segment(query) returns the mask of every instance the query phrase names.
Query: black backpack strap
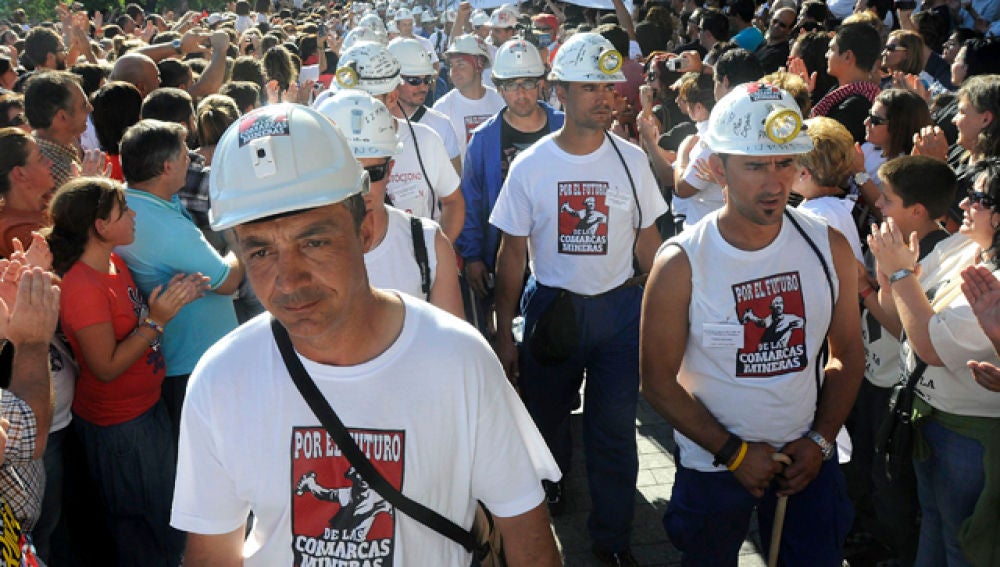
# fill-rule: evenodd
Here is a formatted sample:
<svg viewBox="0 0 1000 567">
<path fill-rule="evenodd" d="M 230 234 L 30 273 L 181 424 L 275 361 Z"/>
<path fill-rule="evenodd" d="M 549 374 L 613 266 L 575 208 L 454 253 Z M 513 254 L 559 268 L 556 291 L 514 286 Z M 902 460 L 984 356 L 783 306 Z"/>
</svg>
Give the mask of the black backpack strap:
<svg viewBox="0 0 1000 567">
<path fill-rule="evenodd" d="M 424 235 L 422 222 L 420 218 L 410 215 L 410 224 L 414 250 L 416 260 L 421 277 L 421 288 L 427 300 L 430 301 L 431 282 L 428 251 Z"/>
<path fill-rule="evenodd" d="M 419 122 L 426 113 L 428 107 L 421 105 L 413 114 L 410 119 L 415 122 Z"/>
<path fill-rule="evenodd" d="M 785 216 L 805 240 L 808 245 L 812 249 L 820 263 L 826 278 L 831 301 L 831 322 L 833 318 L 836 300 L 834 289 L 833 280 L 829 266 L 815 242 L 812 239 L 803 229 L 798 221 L 787 207 L 784 212 Z M 825 335 L 823 342 L 817 357 L 815 382 L 817 387 L 817 405 L 819 401 L 819 392 L 821 388 L 823 368 L 828 355 L 828 343 Z"/>
<path fill-rule="evenodd" d="M 410 131 L 413 140 L 413 144 L 417 159 L 426 184 L 431 193 L 432 201 L 432 218 L 433 216 L 433 210 L 437 210 L 437 201 L 436 194 L 428 176 L 422 159 L 416 134 L 410 119 L 406 114 L 401 104 L 397 101 L 398 106 Z"/>
<path fill-rule="evenodd" d="M 636 274 L 640 273 L 636 251 L 637 241 L 642 227 L 643 215 L 634 180 L 629 168 L 620 150 L 609 132 L 605 131 L 606 136 L 611 145 L 618 157 L 627 175 L 638 212 L 638 226 L 635 231 L 632 249 L 633 263 L 633 269 Z"/>
<path fill-rule="evenodd" d="M 415 520 L 459 544 L 467 551 L 481 557 L 482 550 L 473 534 L 436 512 L 405 496 L 385 479 L 365 456 L 307 372 L 295 352 L 286 330 L 278 320 L 271 317 L 272 332 L 286 367 L 295 385 L 313 412 L 333 438 L 344 455 L 355 469 L 373 489 L 398 510 Z"/>
</svg>

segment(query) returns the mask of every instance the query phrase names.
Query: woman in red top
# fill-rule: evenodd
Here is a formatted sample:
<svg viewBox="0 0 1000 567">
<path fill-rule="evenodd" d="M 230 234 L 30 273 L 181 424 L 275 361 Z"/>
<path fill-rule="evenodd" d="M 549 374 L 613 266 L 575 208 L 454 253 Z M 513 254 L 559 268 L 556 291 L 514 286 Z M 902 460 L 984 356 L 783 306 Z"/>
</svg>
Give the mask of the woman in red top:
<svg viewBox="0 0 1000 567">
<path fill-rule="evenodd" d="M 150 295 L 147 305 L 123 260 L 113 253 L 114 246 L 130 244 L 134 239 L 135 213 L 128 209 L 122 187 L 117 182 L 102 178 L 77 178 L 62 186 L 49 205 L 53 226 L 47 233 L 55 271 L 62 276 L 61 324 L 80 365 L 80 375 L 73 404 L 74 420 L 87 455 L 88 467 L 106 507 L 120 565 L 178 565 L 183 549 L 183 534 L 168 526 L 175 470 L 175 454 L 170 423 L 160 397 L 160 387 L 165 375 L 164 359 L 158 347 L 163 328 L 183 306 L 200 295 L 205 285 L 200 274 L 176 276 L 165 289 L 159 286 Z"/>
</svg>

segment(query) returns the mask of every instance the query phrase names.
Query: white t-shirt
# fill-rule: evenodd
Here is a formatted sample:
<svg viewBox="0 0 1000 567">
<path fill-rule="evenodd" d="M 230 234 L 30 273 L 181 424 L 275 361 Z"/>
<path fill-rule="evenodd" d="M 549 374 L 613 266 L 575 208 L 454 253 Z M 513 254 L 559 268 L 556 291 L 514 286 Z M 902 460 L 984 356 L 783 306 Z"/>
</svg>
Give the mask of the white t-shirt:
<svg viewBox="0 0 1000 567">
<path fill-rule="evenodd" d="M 549 134 L 519 154 L 513 161 L 490 218 L 490 223 L 507 234 L 527 237 L 531 271 L 539 282 L 547 286 L 563 288 L 582 295 L 595 295 L 613 289 L 632 276 L 632 249 L 640 219 L 640 214 L 626 170 L 607 138 L 597 150 L 587 155 L 568 154 L 554 141 L 554 134 Z M 639 147 L 615 136 L 614 141 L 629 166 L 641 208 L 641 228 L 648 227 L 667 210 L 645 155 Z"/>
<path fill-rule="evenodd" d="M 448 117 L 442 113 L 431 108 L 426 108 L 425 112 L 418 122 L 426 125 L 432 128 L 441 138 L 444 143 L 449 159 L 453 159 L 462 155 L 462 148 L 459 143 L 453 127 Z"/>
<path fill-rule="evenodd" d="M 850 245 L 856 259 L 860 262 L 865 261 L 861 249 L 860 237 L 851 213 L 856 202 L 856 196 L 849 195 L 843 198 L 828 196 L 805 200 L 800 204 L 799 209 L 815 216 L 825 222 L 845 236 Z"/>
<path fill-rule="evenodd" d="M 421 286 L 421 276 L 416 259 L 411 231 L 410 216 L 393 207 L 385 206 L 388 217 L 386 235 L 376 247 L 365 253 L 364 258 L 370 285 L 377 288 L 398 290 L 420 299 L 426 299 Z M 430 285 L 433 286 L 437 266 L 435 243 L 435 237 L 440 227 L 436 222 L 425 218 L 421 218 L 430 274 Z"/>
<path fill-rule="evenodd" d="M 410 121 L 420 153 L 419 161 L 414 144 L 414 138 L 406 121 L 397 119 L 397 130 L 403 147 L 401 152 L 393 157 L 395 161 L 387 187 L 387 193 L 395 207 L 420 217 L 431 218 L 439 218 L 439 213 L 436 199 L 449 196 L 458 189 L 461 181 L 449 159 L 443 142 L 430 126 Z M 434 190 L 433 197 L 424 176 L 424 169 Z"/>
<path fill-rule="evenodd" d="M 804 435 L 810 428 L 815 414 L 818 391 L 816 380 L 816 358 L 829 328 L 832 310 L 830 288 L 817 255 L 788 219 L 784 219 L 778 236 L 767 247 L 754 251 L 740 250 L 728 243 L 718 231 L 718 211 L 669 241 L 661 250 L 675 243 L 685 251 L 691 266 L 691 295 L 688 336 L 677 380 L 729 431 L 749 441 L 767 442 L 777 448 Z M 713 455 L 679 432 L 674 432 L 684 467 L 712 473 L 725 469 L 713 466 Z M 827 226 L 814 217 L 793 211 L 801 226 L 822 253 L 827 266 L 833 266 Z M 839 283 L 835 271 L 831 274 L 835 298 Z M 661 348 L 677 348 L 681 345 L 656 345 Z"/>
<path fill-rule="evenodd" d="M 928 366 L 917 385 L 917 394 L 935 409 L 959 415 L 989 417 L 1000 417 L 1000 394 L 986 389 L 973 380 L 966 364 L 968 360 L 985 361 L 1000 366 L 1000 359 L 979 324 L 959 286 L 961 270 L 973 263 L 979 247 L 963 235 L 957 234 L 944 240 L 927 255 L 920 266 L 927 272 L 920 275 L 921 288 L 928 292 L 936 290 L 931 304 L 935 312 L 928 322 L 930 341 L 944 366 Z M 904 341 L 900 351 L 907 376 L 916 365 L 916 358 L 908 342 Z M 994 276 L 1000 275 L 1000 271 L 995 271 Z"/>
<path fill-rule="evenodd" d="M 496 90 L 486 86 L 485 95 L 477 100 L 467 98 L 457 89 L 453 89 L 434 103 L 433 108 L 447 116 L 451 123 L 459 143 L 463 160 L 466 146 L 473 130 L 482 123 L 501 110 L 505 106 L 505 102 Z"/>
<path fill-rule="evenodd" d="M 251 509 L 255 516 L 254 528 L 244 544 L 244 566 L 307 565 L 302 558 L 315 559 L 315 565 L 371 565 L 468 567 L 470 556 L 462 547 L 400 513 L 355 476 L 353 470 L 296 389 L 284 365 L 270 330 L 270 316 L 265 313 L 235 330 L 207 351 L 192 374 L 183 411 L 177 476 L 171 522 L 177 529 L 200 534 L 225 534 L 242 526 Z M 559 469 L 487 343 L 467 323 L 421 301 L 402 295 L 406 310 L 402 332 L 388 349 L 369 362 L 347 367 L 327 366 L 299 357 L 315 383 L 376 468 L 403 493 L 468 529 L 472 524 L 477 498 L 500 518 L 523 514 L 543 502 L 541 479 L 558 480 Z"/>
</svg>

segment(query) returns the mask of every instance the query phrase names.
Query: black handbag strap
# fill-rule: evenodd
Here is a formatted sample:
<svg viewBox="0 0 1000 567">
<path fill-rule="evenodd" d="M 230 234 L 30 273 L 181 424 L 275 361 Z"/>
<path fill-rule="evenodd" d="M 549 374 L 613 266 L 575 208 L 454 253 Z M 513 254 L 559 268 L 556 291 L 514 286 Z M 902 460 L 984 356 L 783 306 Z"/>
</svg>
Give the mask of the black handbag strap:
<svg viewBox="0 0 1000 567">
<path fill-rule="evenodd" d="M 271 329 L 285 365 L 295 385 L 313 412 L 336 442 L 339 448 L 354 468 L 374 490 L 400 511 L 415 520 L 462 546 L 469 552 L 479 554 L 482 550 L 474 535 L 445 517 L 404 495 L 387 481 L 364 455 L 335 412 L 323 396 L 295 353 L 286 330 L 278 320 L 271 317 Z"/>
<path fill-rule="evenodd" d="M 431 280 L 428 252 L 423 230 L 423 225 L 420 218 L 410 215 L 410 221 L 411 235 L 413 242 L 415 257 L 421 277 L 421 288 L 426 300 L 430 302 Z"/>
</svg>

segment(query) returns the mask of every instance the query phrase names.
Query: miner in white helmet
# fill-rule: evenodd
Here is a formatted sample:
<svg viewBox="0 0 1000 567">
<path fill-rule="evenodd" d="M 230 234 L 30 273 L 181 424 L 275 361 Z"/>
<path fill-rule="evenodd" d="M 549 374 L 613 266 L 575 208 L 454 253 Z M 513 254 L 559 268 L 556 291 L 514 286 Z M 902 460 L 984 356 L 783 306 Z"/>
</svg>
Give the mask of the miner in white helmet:
<svg viewBox="0 0 1000 567">
<path fill-rule="evenodd" d="M 492 336 L 493 283 L 496 257 L 500 242 L 500 231 L 489 224 L 489 217 L 512 162 L 519 153 L 563 125 L 564 115 L 539 99 L 546 68 L 537 49 L 525 40 L 515 39 L 506 43 L 498 50 L 493 69 L 493 79 L 507 106 L 474 131 L 467 149 L 462 181 L 462 191 L 467 203 L 464 229 L 455 244 L 464 261 L 465 279 L 474 295 L 477 312 L 474 322 L 486 336 Z"/>
<path fill-rule="evenodd" d="M 473 130 L 505 106 L 504 101 L 494 88 L 483 84 L 483 73 L 491 64 L 488 47 L 483 40 L 473 34 L 466 34 L 456 38 L 446 52 L 446 56 L 451 80 L 455 88 L 434 102 L 433 108 L 448 116 L 451 121 L 463 153 Z"/>
<path fill-rule="evenodd" d="M 449 159 L 444 143 L 432 128 L 403 116 L 398 122 L 397 128 L 404 148 L 395 159 L 394 171 L 386 188 L 391 205 L 417 216 L 438 220 L 449 239 L 454 242 L 463 227 L 465 210 L 463 195 L 459 190 L 460 178 Z M 398 101 L 398 86 L 402 83 L 400 63 L 386 47 L 370 42 L 362 42 L 342 52 L 336 76 L 339 88 L 363 90 L 390 108 L 395 107 Z"/>
<path fill-rule="evenodd" d="M 396 121 L 383 103 L 360 90 L 345 89 L 324 101 L 317 109 L 341 128 L 355 156 L 369 174 L 370 192 L 365 196 L 366 206 L 372 217 L 374 239 L 365 252 L 365 262 L 370 282 L 375 287 L 398 290 L 423 299 L 461 318 L 465 317 L 460 291 L 454 251 L 438 224 L 430 219 L 416 217 L 385 203 L 387 186 L 394 164 L 394 158 L 403 149 L 396 131 Z"/>
<path fill-rule="evenodd" d="M 449 158 L 457 173 L 461 176 L 461 149 L 454 130 L 447 116 L 427 106 L 428 95 L 433 91 L 436 79 L 435 71 L 428 53 L 422 49 L 414 39 L 399 38 L 389 43 L 388 50 L 400 62 L 400 84 L 396 87 L 397 103 L 388 109 L 399 119 L 407 119 L 430 126 L 441 138 L 444 143 Z"/>
<path fill-rule="evenodd" d="M 755 508 L 764 550 L 769 548 L 777 497 L 788 497 L 778 556 L 785 565 L 841 566 L 844 540 L 854 516 L 837 460 L 836 436 L 851 409 L 863 375 L 865 359 L 860 334 L 856 262 L 845 236 L 815 218 L 786 207 L 791 188 L 799 172 L 796 157 L 813 149 L 797 105 L 788 93 L 772 86 L 749 82 L 735 88 L 714 106 L 704 138 L 712 153 L 708 165 L 727 193 L 725 205 L 669 241 L 658 253 L 645 293 L 641 337 L 643 397 L 673 425 L 680 458 L 663 525 L 688 565 L 735 565 Z"/>
<path fill-rule="evenodd" d="M 339 130 L 323 113 L 298 105 L 278 104 L 250 112 L 227 130 L 217 146 L 211 185 L 213 230 L 233 229 L 250 281 L 268 312 L 248 322 L 216 344 L 200 361 L 191 379 L 184 411 L 171 524 L 187 533 L 186 567 L 306 565 L 355 563 L 468 567 L 472 557 L 465 547 L 394 508 L 373 476 L 358 476 L 353 465 L 367 459 L 386 483 L 465 530 L 472 525 L 478 499 L 494 513 L 510 565 L 555 566 L 561 562 L 548 522 L 540 478 L 560 478 L 556 466 L 485 341 L 464 322 L 418 299 L 370 286 L 363 253 L 376 236 L 363 199 L 370 179 Z M 293 373 L 316 388 L 309 398 L 321 406 L 330 406 L 361 454 L 352 464 L 293 383 Z M 368 495 L 377 506 L 366 508 L 348 497 L 355 493 Z M 244 524 L 251 509 L 255 518 L 249 538 Z"/>
<path fill-rule="evenodd" d="M 519 154 L 512 164 L 489 221 L 503 233 L 496 270 L 496 349 L 510 379 L 518 384 L 531 414 L 565 475 L 571 461 L 570 410 L 586 371 L 583 419 L 587 472 L 593 509 L 587 525 L 597 558 L 610 565 L 636 565 L 629 548 L 638 465 L 634 427 L 638 395 L 639 327 L 642 275 L 650 269 L 660 238 L 654 223 L 667 209 L 643 150 L 609 132 L 616 83 L 626 80 L 620 69 L 625 55 L 615 50 L 609 41 L 594 33 L 577 33 L 559 50 L 549 77 L 566 112 L 564 126 Z M 515 347 L 511 323 L 515 315 L 527 257 L 530 261 L 531 274 L 521 301 L 527 337 L 520 351 Z M 566 495 L 559 483 L 546 483 L 549 509 L 556 514 L 564 508 Z M 592 223 L 582 227 L 580 209 Z"/>
<path fill-rule="evenodd" d="M 436 73 L 440 66 L 438 56 L 430 40 L 414 33 L 415 19 L 415 14 L 406 8 L 402 8 L 395 13 L 394 18 L 400 33 L 399 37 L 410 39 L 417 41 L 422 49 L 430 56 L 432 64 Z"/>
</svg>

